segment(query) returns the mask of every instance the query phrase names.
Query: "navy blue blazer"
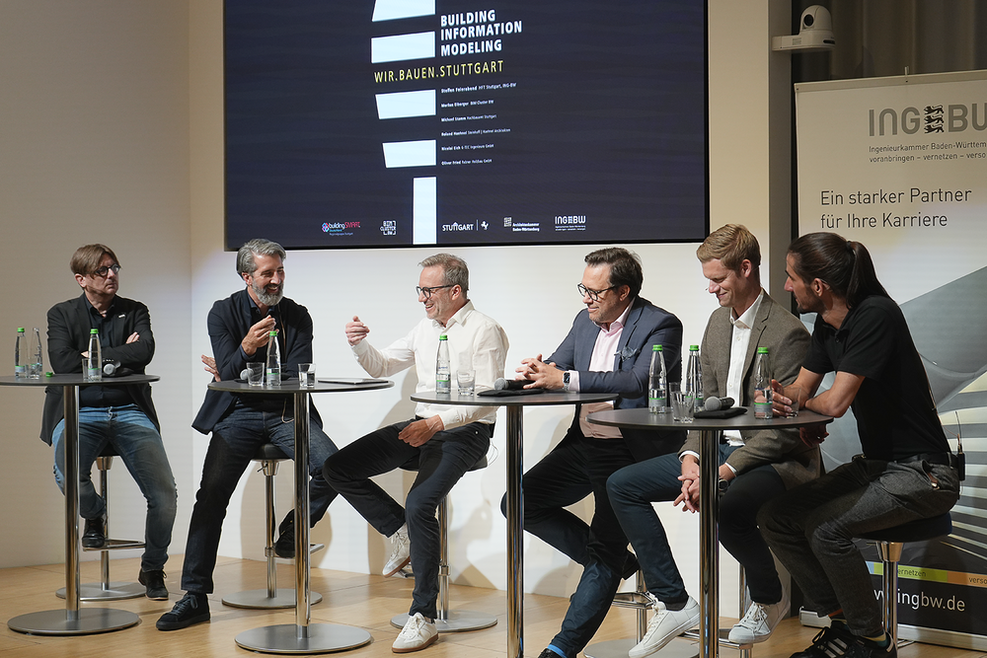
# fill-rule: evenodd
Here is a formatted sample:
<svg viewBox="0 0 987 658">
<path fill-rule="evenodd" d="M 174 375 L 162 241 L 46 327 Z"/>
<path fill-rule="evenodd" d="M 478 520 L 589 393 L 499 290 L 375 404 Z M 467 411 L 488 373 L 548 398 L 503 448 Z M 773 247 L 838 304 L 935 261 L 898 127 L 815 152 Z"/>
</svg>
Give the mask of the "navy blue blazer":
<svg viewBox="0 0 987 658">
<path fill-rule="evenodd" d="M 91 305 L 83 293 L 77 298 L 57 304 L 48 311 L 48 352 L 51 371 L 57 374 L 82 373 L 81 353 L 87 350 L 92 324 L 90 314 Z M 117 296 L 113 299 L 113 311 L 123 322 L 114 322 L 110 336 L 101 336 L 102 358 L 117 360 L 125 367 L 143 375 L 153 356 L 155 345 L 147 307 L 140 302 Z M 64 417 L 63 386 L 47 386 L 43 411 L 41 439 L 50 445 L 55 427 Z M 126 386 L 135 403 L 160 432 L 160 426 L 151 397 L 151 386 L 145 383 Z M 127 344 L 126 339 L 135 332 L 139 333 L 140 340 Z"/>
<path fill-rule="evenodd" d="M 600 328 L 589 319 L 588 311 L 584 309 L 577 315 L 568 334 L 559 347 L 545 360 L 564 370 L 578 370 L 580 391 L 618 393 L 619 397 L 614 402 L 615 408 L 635 408 L 646 407 L 648 403 L 648 378 L 653 345 L 662 344 L 669 382 L 679 382 L 681 378 L 682 323 L 676 316 L 656 306 L 646 299 L 638 297 L 632 304 L 614 358 L 613 372 L 590 372 L 589 364 Z M 638 461 L 676 450 L 685 440 L 685 431 L 654 432 L 621 429 L 623 436 L 632 453 Z M 580 434 L 578 408 L 569 431 Z"/>
<path fill-rule="evenodd" d="M 248 360 L 240 346 L 250 327 L 262 318 L 258 315 L 255 320 L 252 310 L 256 308 L 245 288 L 228 297 L 215 302 L 208 316 L 207 325 L 217 369 L 223 381 L 230 381 L 238 379 Z M 287 298 L 283 298 L 278 304 L 270 309 L 270 314 L 276 317 L 283 375 L 297 376 L 297 363 L 312 363 L 313 320 L 306 308 Z M 235 394 L 209 389 L 191 426 L 205 435 L 211 432 L 217 422 L 231 411 L 236 401 Z M 248 361 L 266 361 L 267 347 L 262 347 Z M 323 423 L 313 404 L 310 409 L 312 418 L 321 429 Z"/>
</svg>

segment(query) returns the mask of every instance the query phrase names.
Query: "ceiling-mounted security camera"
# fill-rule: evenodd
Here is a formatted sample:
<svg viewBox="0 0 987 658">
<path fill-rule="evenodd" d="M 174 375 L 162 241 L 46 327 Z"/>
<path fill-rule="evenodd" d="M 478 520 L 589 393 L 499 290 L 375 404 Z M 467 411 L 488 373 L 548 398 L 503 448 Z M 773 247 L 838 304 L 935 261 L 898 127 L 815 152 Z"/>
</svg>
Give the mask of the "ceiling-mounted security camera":
<svg viewBox="0 0 987 658">
<path fill-rule="evenodd" d="M 832 50 L 835 46 L 835 41 L 832 29 L 832 19 L 829 10 L 820 5 L 812 5 L 801 14 L 799 35 L 781 36 L 773 37 L 772 50 L 777 51 L 813 51 Z"/>
</svg>

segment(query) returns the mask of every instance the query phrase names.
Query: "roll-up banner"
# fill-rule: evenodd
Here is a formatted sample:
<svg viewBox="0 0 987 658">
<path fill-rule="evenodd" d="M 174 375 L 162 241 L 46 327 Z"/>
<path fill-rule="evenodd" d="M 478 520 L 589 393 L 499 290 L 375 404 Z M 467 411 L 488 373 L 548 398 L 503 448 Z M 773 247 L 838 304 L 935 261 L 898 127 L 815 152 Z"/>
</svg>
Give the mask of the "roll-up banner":
<svg viewBox="0 0 987 658">
<path fill-rule="evenodd" d="M 966 72 L 796 84 L 799 232 L 832 231 L 864 244 L 873 256 L 879 279 L 902 308 L 916 345 L 924 361 L 943 424 L 955 452 L 962 446 L 967 466 L 960 499 L 952 511 L 953 533 L 944 539 L 905 545 L 899 569 L 898 613 L 901 638 L 987 650 L 987 522 L 987 286 L 987 71 Z M 831 469 L 861 451 L 851 413 L 835 422 L 823 447 L 826 466 Z M 882 567 L 875 548 L 865 547 L 876 594 L 879 598 Z"/>
</svg>

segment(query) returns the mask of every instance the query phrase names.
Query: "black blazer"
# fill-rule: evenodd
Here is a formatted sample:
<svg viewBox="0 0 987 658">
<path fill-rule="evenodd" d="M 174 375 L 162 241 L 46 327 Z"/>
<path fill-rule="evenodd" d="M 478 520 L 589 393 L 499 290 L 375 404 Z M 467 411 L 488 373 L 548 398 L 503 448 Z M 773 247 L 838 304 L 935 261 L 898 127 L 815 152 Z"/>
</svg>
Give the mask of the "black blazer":
<svg viewBox="0 0 987 658">
<path fill-rule="evenodd" d="M 51 369 L 55 374 L 82 373 L 81 353 L 88 349 L 91 325 L 90 304 L 84 293 L 77 298 L 57 304 L 48 311 L 48 352 Z M 115 322 L 110 336 L 101 336 L 103 358 L 118 360 L 122 366 L 142 375 L 153 357 L 155 345 L 147 307 L 140 302 L 117 296 L 114 300 L 113 313 L 123 319 L 123 323 Z M 63 397 L 63 386 L 47 386 L 43 411 L 41 439 L 51 445 L 53 429 L 64 418 Z M 133 384 L 126 387 L 135 403 L 160 432 L 160 425 L 152 402 L 150 384 Z M 127 338 L 135 332 L 139 333 L 140 340 L 126 344 Z"/>
<path fill-rule="evenodd" d="M 207 324 L 217 369 L 222 380 L 229 381 L 238 379 L 248 360 L 240 348 L 241 342 L 257 319 L 253 321 L 252 310 L 254 306 L 245 288 L 228 297 L 215 302 L 208 315 Z M 283 375 L 297 376 L 297 363 L 312 363 L 313 320 L 306 308 L 287 298 L 283 298 L 270 312 L 276 317 Z M 231 393 L 212 390 L 207 390 L 205 398 L 191 426 L 205 435 L 211 432 L 217 422 L 231 411 L 237 398 Z M 310 405 L 312 418 L 321 429 L 322 422 L 315 407 Z M 266 347 L 258 351 L 249 361 L 264 360 L 266 356 Z"/>
</svg>

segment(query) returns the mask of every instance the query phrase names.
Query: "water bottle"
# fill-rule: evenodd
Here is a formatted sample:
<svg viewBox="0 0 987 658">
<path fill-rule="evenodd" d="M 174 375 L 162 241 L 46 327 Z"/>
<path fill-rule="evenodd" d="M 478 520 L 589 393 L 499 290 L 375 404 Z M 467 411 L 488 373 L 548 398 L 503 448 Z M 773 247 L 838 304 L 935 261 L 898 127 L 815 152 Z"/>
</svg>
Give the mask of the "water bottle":
<svg viewBox="0 0 987 658">
<path fill-rule="evenodd" d="M 769 352 L 769 347 L 758 347 L 754 369 L 754 383 L 755 395 L 754 400 L 755 418 L 770 419 L 773 415 L 772 407 L 773 391 L 771 384 L 772 375 L 770 371 Z"/>
<path fill-rule="evenodd" d="M 88 349 L 88 355 L 85 360 L 85 374 L 87 381 L 98 382 L 102 380 L 102 369 L 101 346 L 97 328 L 91 328 Z"/>
<path fill-rule="evenodd" d="M 33 360 L 29 368 L 29 378 L 34 379 L 40 379 L 44 369 L 43 361 L 43 349 L 39 330 L 36 326 L 34 329 L 34 339 L 31 353 Z"/>
<path fill-rule="evenodd" d="M 698 345 L 690 345 L 687 365 L 686 378 L 686 397 L 692 399 L 695 411 L 702 411 L 704 408 L 704 399 L 702 373 Z"/>
<path fill-rule="evenodd" d="M 27 375 L 27 351 L 25 329 L 18 327 L 15 344 L 15 358 L 14 373 L 16 378 L 25 378 Z"/>
<path fill-rule="evenodd" d="M 669 409 L 667 398 L 667 373 L 661 345 L 654 345 L 649 370 L 649 388 L 648 399 L 650 413 L 667 413 Z"/>
<path fill-rule="evenodd" d="M 439 344 L 437 352 L 435 369 L 436 375 L 436 394 L 451 394 L 451 365 L 449 348 L 447 336 L 444 334 L 439 336 Z"/>
<path fill-rule="evenodd" d="M 277 338 L 278 331 L 269 331 L 269 337 L 266 367 L 266 385 L 269 387 L 281 387 L 281 363 Z"/>
</svg>

